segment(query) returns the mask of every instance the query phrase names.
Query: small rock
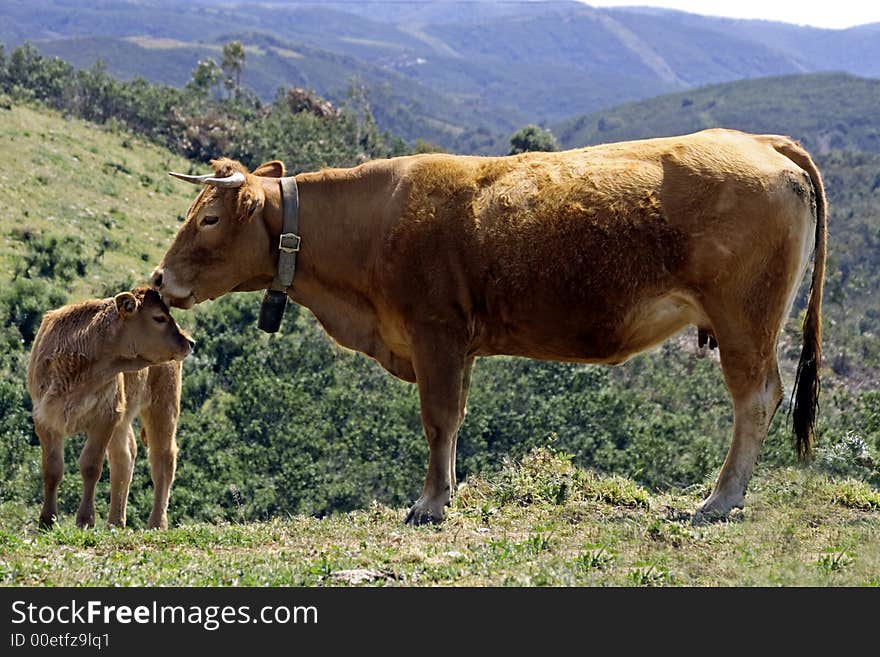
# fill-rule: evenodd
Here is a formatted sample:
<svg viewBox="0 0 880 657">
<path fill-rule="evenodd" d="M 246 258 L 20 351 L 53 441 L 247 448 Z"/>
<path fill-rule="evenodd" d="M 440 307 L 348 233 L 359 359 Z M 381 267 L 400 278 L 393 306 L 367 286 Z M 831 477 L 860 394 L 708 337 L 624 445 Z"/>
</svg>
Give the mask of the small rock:
<svg viewBox="0 0 880 657">
<path fill-rule="evenodd" d="M 444 556 L 454 560 L 464 560 L 467 558 L 465 554 L 459 551 L 454 550 L 450 551 L 444 552 Z"/>
<path fill-rule="evenodd" d="M 367 583 L 375 581 L 379 579 L 387 579 L 392 577 L 391 572 L 369 569 L 352 569 L 338 571 L 330 573 L 330 578 L 335 580 L 344 582 L 348 584 L 355 585 Z"/>
</svg>

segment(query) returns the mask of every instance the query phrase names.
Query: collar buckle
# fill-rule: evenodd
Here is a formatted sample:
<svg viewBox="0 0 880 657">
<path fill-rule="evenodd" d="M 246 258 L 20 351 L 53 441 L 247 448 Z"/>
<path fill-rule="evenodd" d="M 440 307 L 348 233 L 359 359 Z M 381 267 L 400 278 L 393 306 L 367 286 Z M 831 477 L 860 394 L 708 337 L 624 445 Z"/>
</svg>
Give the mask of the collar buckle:
<svg viewBox="0 0 880 657">
<path fill-rule="evenodd" d="M 279 238 L 279 244 L 278 246 L 279 250 L 285 253 L 295 253 L 300 251 L 301 247 L 301 236 L 294 233 L 282 233 Z"/>
</svg>

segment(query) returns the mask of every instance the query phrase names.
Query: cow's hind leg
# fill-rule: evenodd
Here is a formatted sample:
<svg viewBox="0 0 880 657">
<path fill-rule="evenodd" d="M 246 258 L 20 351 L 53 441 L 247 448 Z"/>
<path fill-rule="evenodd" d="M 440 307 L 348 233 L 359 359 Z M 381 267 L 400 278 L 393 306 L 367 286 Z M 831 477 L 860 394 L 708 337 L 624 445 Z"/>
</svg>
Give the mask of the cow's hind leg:
<svg viewBox="0 0 880 657">
<path fill-rule="evenodd" d="M 421 495 L 411 508 L 406 518 L 406 523 L 416 525 L 443 521 L 445 505 L 450 501 L 454 479 L 454 464 L 456 435 L 463 418 L 463 385 L 465 381 L 465 369 L 468 362 L 462 343 L 451 335 L 434 333 L 431 338 L 420 336 L 418 343 L 414 344 L 413 359 L 419 390 L 422 421 L 430 452 L 428 470 Z"/>
<path fill-rule="evenodd" d="M 746 490 L 772 419 L 782 399 L 783 391 L 776 355 L 778 334 L 785 308 L 784 298 L 780 298 L 754 299 L 747 312 L 733 313 L 728 309 L 723 315 L 724 319 L 715 319 L 713 323 L 719 346 L 724 379 L 732 398 L 734 409 L 733 440 L 712 492 L 699 508 L 694 521 L 725 517 L 734 508 L 742 508 Z"/>
<path fill-rule="evenodd" d="M 783 395 L 776 359 L 772 358 L 765 364 L 752 364 L 751 368 L 734 366 L 737 371 L 732 377 L 741 380 L 741 384 L 731 388 L 734 408 L 733 440 L 712 492 L 699 508 L 695 517 L 696 521 L 725 517 L 734 508 L 742 508 L 747 487 L 771 422 Z M 725 368 L 725 377 L 730 385 L 728 373 L 729 368 Z"/>
<path fill-rule="evenodd" d="M 42 474 L 44 486 L 44 499 L 39 521 L 40 528 L 50 528 L 56 520 L 58 513 L 57 494 L 58 488 L 64 473 L 64 461 L 63 436 L 58 432 L 51 429 L 35 420 L 35 429 L 40 442 L 42 454 Z"/>
<path fill-rule="evenodd" d="M 148 525 L 149 529 L 166 529 L 168 525 L 167 514 L 171 487 L 175 476 L 178 450 L 175 438 L 178 414 L 177 404 L 175 400 L 164 402 L 156 402 L 143 410 L 140 415 L 146 437 L 151 475 L 154 488 L 154 502 Z"/>
<path fill-rule="evenodd" d="M 108 516 L 108 524 L 112 526 L 125 527 L 127 502 L 137 451 L 137 445 L 131 425 L 126 424 L 114 433 L 107 450 L 110 468 L 110 479 L 111 485 L 110 506 Z"/>
</svg>

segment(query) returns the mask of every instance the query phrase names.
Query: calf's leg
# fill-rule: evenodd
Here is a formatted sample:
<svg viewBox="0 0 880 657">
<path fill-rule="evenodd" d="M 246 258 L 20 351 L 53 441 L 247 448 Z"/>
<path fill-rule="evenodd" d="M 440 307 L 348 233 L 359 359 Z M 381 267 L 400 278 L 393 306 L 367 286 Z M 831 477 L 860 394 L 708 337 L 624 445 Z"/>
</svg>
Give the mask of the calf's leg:
<svg viewBox="0 0 880 657">
<path fill-rule="evenodd" d="M 103 464 L 109 442 L 115 430 L 119 430 L 115 423 L 109 423 L 106 425 L 102 424 L 87 431 L 87 438 L 79 459 L 80 470 L 82 478 L 83 491 L 81 503 L 76 518 L 77 526 L 81 528 L 94 527 L 95 523 L 95 489 L 103 469 Z"/>
<path fill-rule="evenodd" d="M 107 450 L 110 468 L 111 493 L 110 498 L 110 507 L 108 515 L 108 525 L 113 526 L 125 527 L 127 503 L 137 451 L 137 445 L 131 425 L 125 425 L 114 433 Z"/>
<path fill-rule="evenodd" d="M 64 467 L 63 436 L 58 432 L 50 429 L 35 419 L 34 426 L 40 442 L 42 455 L 42 475 L 44 486 L 44 499 L 39 521 L 40 528 L 50 528 L 56 520 L 58 515 L 57 492 L 64 473 Z"/>
<path fill-rule="evenodd" d="M 141 412 L 141 418 L 146 436 L 151 474 L 154 488 L 154 503 L 147 527 L 153 529 L 166 529 L 168 525 L 167 514 L 171 487 L 175 476 L 178 449 L 175 438 L 178 414 L 175 404 L 155 404 Z"/>
</svg>

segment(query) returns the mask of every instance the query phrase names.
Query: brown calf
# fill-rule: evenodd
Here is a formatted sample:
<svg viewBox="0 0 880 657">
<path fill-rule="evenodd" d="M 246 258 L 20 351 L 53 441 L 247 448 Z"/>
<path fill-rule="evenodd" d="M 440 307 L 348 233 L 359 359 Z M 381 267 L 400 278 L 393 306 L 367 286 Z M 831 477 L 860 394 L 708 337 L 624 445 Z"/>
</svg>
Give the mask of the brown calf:
<svg viewBox="0 0 880 657">
<path fill-rule="evenodd" d="M 407 522 L 439 521 L 455 485 L 456 434 L 464 418 L 472 367 L 476 357 L 503 354 L 547 360 L 618 364 L 691 325 L 720 350 L 722 369 L 734 406 L 733 441 L 712 493 L 701 506 L 697 516 L 722 515 L 743 504 L 746 487 L 783 391 L 777 364 L 777 340 L 812 254 L 815 258 L 793 414 L 799 451 L 809 453 L 818 387 L 822 287 L 826 245 L 825 198 L 819 173 L 808 153 L 788 137 L 710 130 L 686 136 L 602 145 L 558 153 L 532 153 L 496 158 L 434 154 L 375 161 L 350 169 L 333 169 L 298 175 L 300 250 L 289 298 L 309 308 L 336 342 L 371 356 L 396 377 L 418 383 L 424 432 L 431 450 L 423 492 L 409 513 Z M 190 178 L 205 185 L 152 279 L 168 303 L 185 308 L 232 291 L 267 289 L 274 279 L 282 221 L 279 162 L 269 162 L 250 173 L 237 161 L 214 161 L 215 178 Z"/>
<path fill-rule="evenodd" d="M 167 504 L 176 466 L 175 432 L 179 409 L 182 360 L 191 352 L 194 342 L 181 331 L 156 292 L 144 287 L 109 298 L 72 304 L 45 314 L 33 345 L 28 366 L 28 387 L 33 403 L 34 426 L 41 444 L 45 500 L 40 517 L 40 527 L 50 527 L 58 517 L 57 492 L 63 473 L 63 438 L 80 431 L 88 436 L 79 460 L 84 490 L 76 521 L 81 528 L 95 525 L 95 487 L 102 471 L 105 452 L 110 458 L 111 496 L 108 520 L 109 525 L 125 526 L 127 501 L 137 447 L 130 422 L 139 414 L 143 426 L 142 435 L 148 447 L 155 499 L 148 527 L 167 528 Z"/>
</svg>

